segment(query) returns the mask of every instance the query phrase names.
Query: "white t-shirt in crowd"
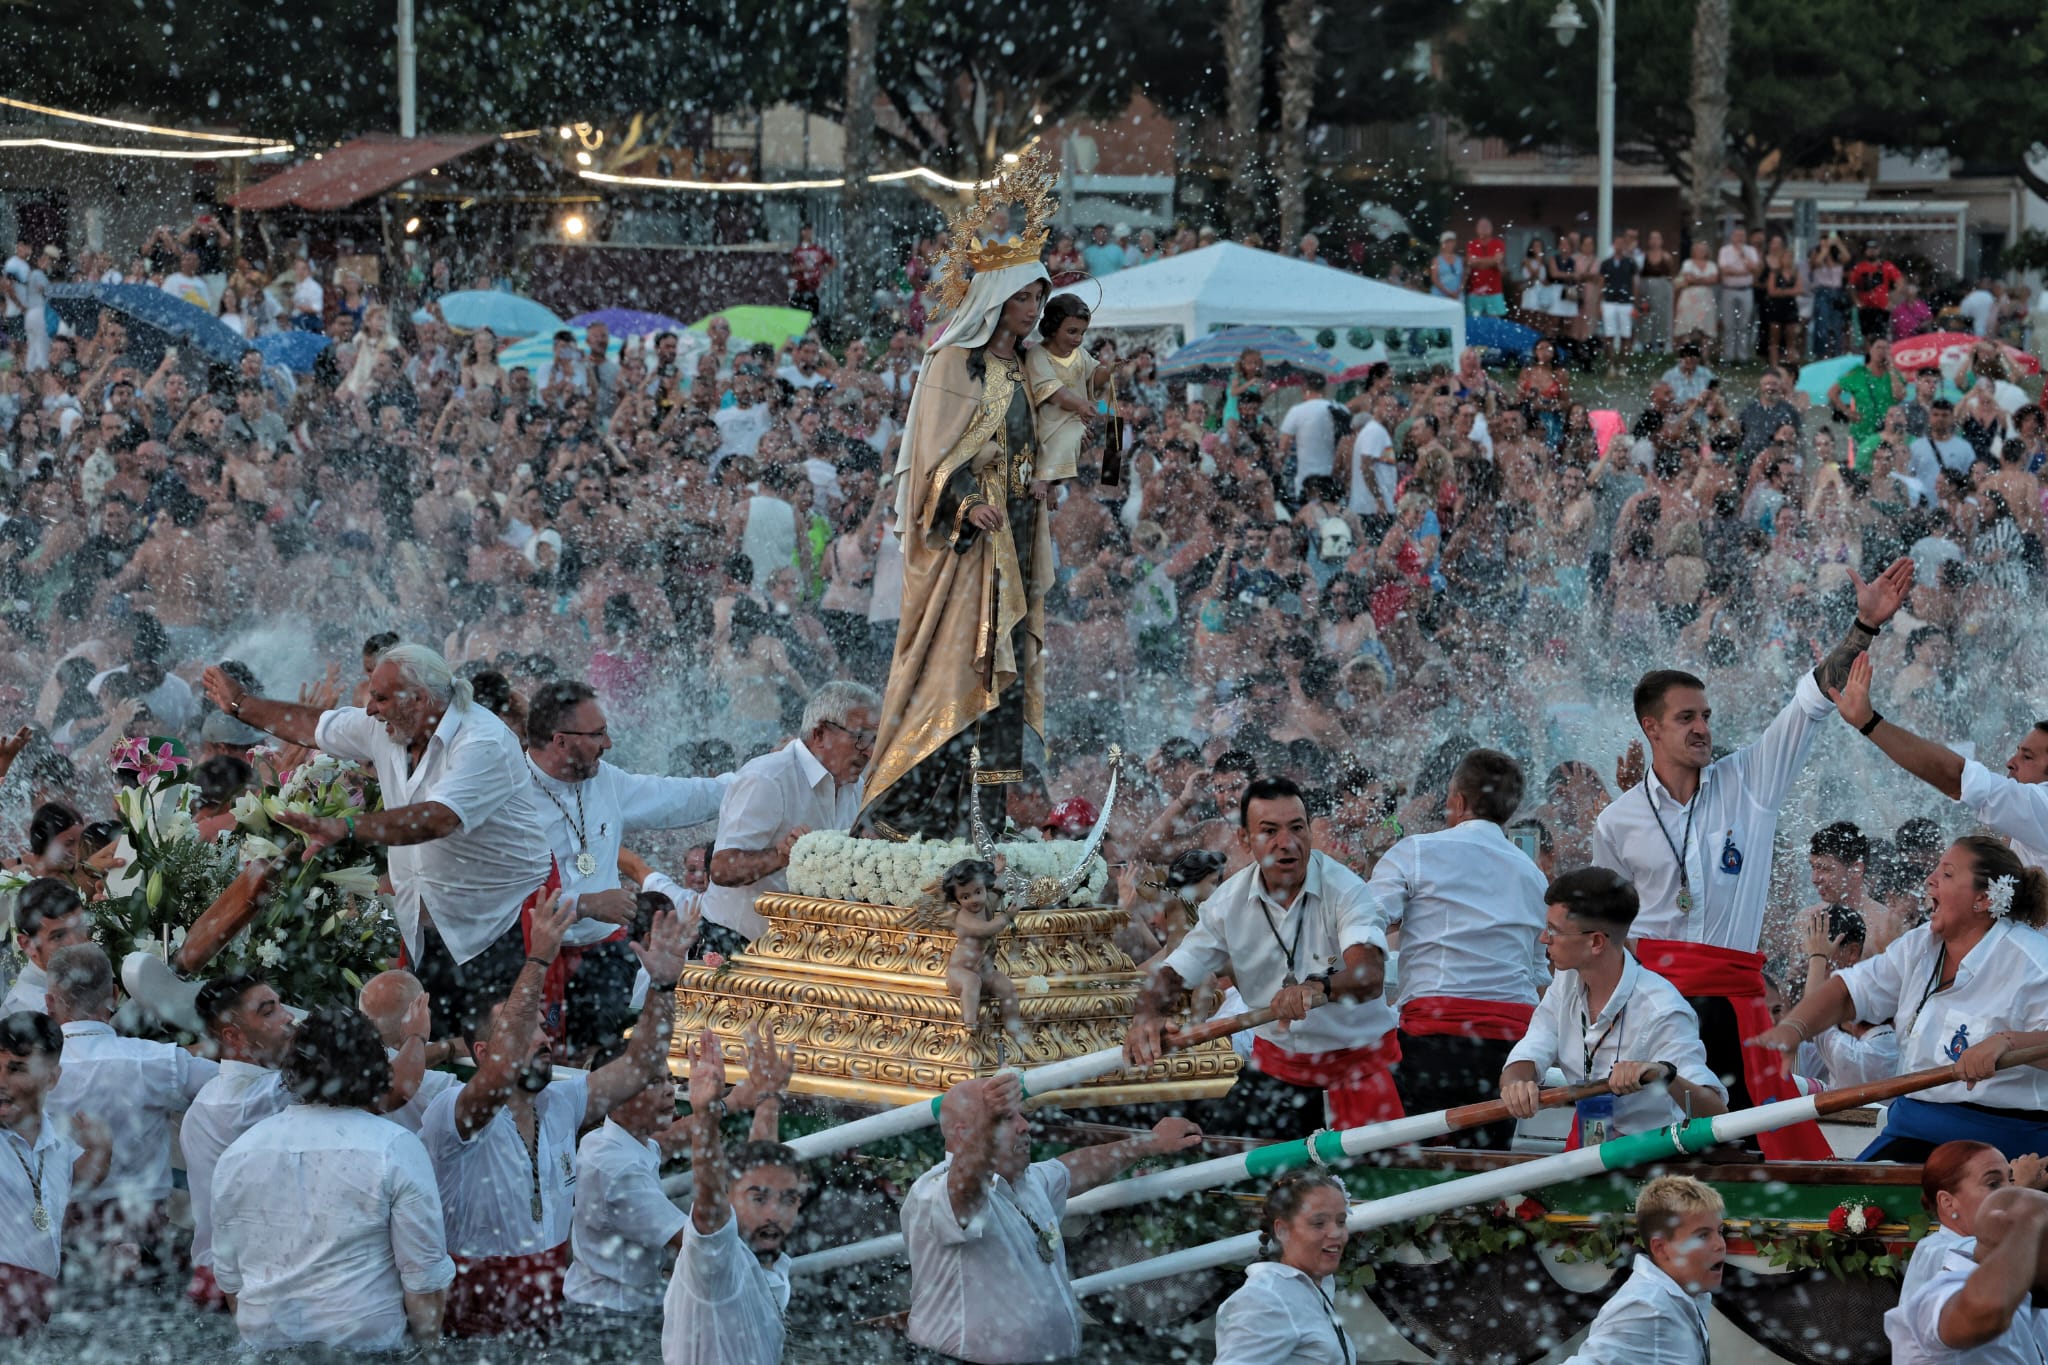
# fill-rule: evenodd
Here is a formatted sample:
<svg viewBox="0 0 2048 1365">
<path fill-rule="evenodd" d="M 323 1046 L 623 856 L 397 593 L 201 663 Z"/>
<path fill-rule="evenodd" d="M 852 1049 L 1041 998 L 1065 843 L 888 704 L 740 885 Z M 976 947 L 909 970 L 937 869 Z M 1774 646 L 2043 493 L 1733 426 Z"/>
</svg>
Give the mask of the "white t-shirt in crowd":
<svg viewBox="0 0 2048 1365">
<path fill-rule="evenodd" d="M 1991 292 L 1980 287 L 1964 295 L 1957 305 L 1958 311 L 1969 320 L 1975 335 L 1981 338 L 1989 337 L 1997 315 L 1997 301 Z"/>
<path fill-rule="evenodd" d="M 1295 469 L 1294 492 L 1298 495 L 1305 478 L 1330 475 L 1334 468 L 1334 453 L 1337 437 L 1335 414 L 1342 406 L 1325 399 L 1308 398 L 1298 403 L 1285 414 L 1280 425 L 1280 433 L 1294 439 Z"/>
<path fill-rule="evenodd" d="M 767 405 L 757 403 L 751 406 L 722 408 L 712 415 L 721 435 L 721 443 L 716 455 L 721 459 L 735 455 L 754 455 L 760 440 L 773 424 Z"/>
<path fill-rule="evenodd" d="M 193 1225 L 191 1260 L 195 1267 L 212 1265 L 213 1216 L 212 1207 L 213 1184 L 219 1158 L 233 1142 L 264 1119 L 282 1111 L 291 1101 L 278 1070 L 230 1059 L 221 1061 L 219 1072 L 199 1091 L 179 1125 L 179 1141 L 185 1164 Z"/>
<path fill-rule="evenodd" d="M 662 1307 L 661 1270 L 665 1249 L 688 1222 L 688 1215 L 667 1198 L 661 1187 L 659 1149 L 652 1141 L 641 1141 L 609 1118 L 583 1138 L 577 1150 L 578 1177 L 571 1232 L 572 1263 L 564 1280 L 563 1295 L 570 1302 L 620 1312 L 653 1312 Z"/>
<path fill-rule="evenodd" d="M 723 1224 L 711 1234 L 700 1233 L 686 1218 L 683 1243 L 663 1301 L 662 1365 L 780 1365 L 785 1335 L 783 1316 L 790 1297 L 790 1257 L 781 1253 L 770 1267 L 763 1267 L 757 1255 L 740 1239 L 737 1218 L 729 1210 Z"/>
<path fill-rule="evenodd" d="M 2013 851 L 2027 867 L 2048 870 L 2048 784 L 2026 783 L 1992 771 L 1973 759 L 1965 762 L 1960 788 L 1960 800 L 1986 825 L 2009 840 Z"/>
<path fill-rule="evenodd" d="M 774 847 L 790 829 L 800 826 L 817 831 L 850 829 L 861 808 L 861 782 L 839 784 L 800 738 L 743 765 L 724 794 L 714 852 L 730 849 L 756 851 Z M 710 885 L 702 900 L 704 919 L 754 940 L 768 925 L 752 908 L 758 894 L 787 890 L 786 871 L 778 870 L 746 886 Z"/>
<path fill-rule="evenodd" d="M 403 1295 L 436 1293 L 452 1284 L 457 1270 L 447 1250 L 435 1174 L 417 1136 L 360 1109 L 294 1104 L 240 1136 L 221 1157 L 216 1173 L 214 1267 L 220 1290 L 237 1296 L 236 1322 L 245 1346 L 262 1349 L 312 1344 L 366 1351 L 396 1349 L 408 1339 Z"/>
<path fill-rule="evenodd" d="M 1398 469 L 1392 459 L 1394 441 L 1386 426 L 1376 419 L 1369 419 L 1354 438 L 1347 509 L 1357 515 L 1391 515 L 1395 502 L 1394 492 L 1398 485 Z"/>
<path fill-rule="evenodd" d="M 588 1090 L 585 1076 L 558 1078 L 533 1099 L 537 1121 L 537 1150 L 530 1152 L 509 1110 L 501 1107 L 481 1130 L 465 1141 L 457 1130 L 455 1111 L 459 1088 L 445 1090 L 428 1109 L 419 1134 L 438 1178 L 449 1252 L 465 1258 L 523 1256 L 554 1249 L 569 1240 L 576 1180 L 576 1134 L 587 1108 Z M 537 1166 L 541 1218 L 533 1218 Z"/>
<path fill-rule="evenodd" d="M 292 291 L 293 312 L 300 314 L 322 315 L 324 308 L 324 290 L 317 280 L 310 277 L 295 284 Z"/>
<path fill-rule="evenodd" d="M 61 1077 L 45 1098 L 46 1118 L 63 1118 L 80 1113 L 104 1126 L 113 1145 L 108 1177 L 80 1196 L 80 1202 L 97 1204 L 120 1200 L 136 1206 L 164 1201 L 171 1191 L 170 1116 L 183 1113 L 218 1070 L 217 1064 L 168 1043 L 118 1036 L 108 1023 L 76 1021 L 62 1025 L 64 1040 Z"/>
<path fill-rule="evenodd" d="M 797 532 L 794 507 L 785 500 L 767 495 L 757 494 L 749 498 L 740 548 L 750 559 L 753 567 L 752 587 L 757 591 L 765 590 L 768 578 L 775 570 L 793 562 L 796 548 Z"/>
<path fill-rule="evenodd" d="M 412 1098 L 403 1107 L 385 1114 L 385 1118 L 416 1134 L 421 1131 L 426 1112 L 433 1102 L 445 1091 L 460 1088 L 462 1078 L 450 1072 L 430 1069 L 423 1073 L 421 1083 Z M 387 1048 L 387 1055 L 395 1060 L 396 1050 Z"/>
<path fill-rule="evenodd" d="M 520 741 L 499 718 L 475 703 L 446 711 L 415 768 L 405 745 L 359 707 L 323 712 L 316 728 L 316 745 L 334 756 L 374 764 L 387 810 L 429 801 L 453 811 L 461 827 L 446 837 L 388 849 L 390 877 L 396 894 L 396 914 L 410 960 L 419 961 L 421 910 L 425 906 L 455 963 L 469 962 L 517 922 L 522 902 L 541 887 L 549 872 L 549 859 L 539 820 L 539 803 Z"/>
<path fill-rule="evenodd" d="M 1000 1174 L 993 1177 L 982 1205 L 964 1225 L 955 1213 L 947 1186 L 951 1155 L 917 1179 L 899 1215 L 913 1282 L 907 1336 L 916 1345 L 983 1365 L 1062 1360 L 1076 1355 L 1081 1347 L 1081 1311 L 1070 1286 L 1064 1241 L 1057 1241 L 1050 1261 L 1041 1255 L 1043 1239 L 1056 1236 L 1067 1202 L 1070 1174 L 1063 1162 L 1052 1160 L 1030 1164 L 1014 1186 Z"/>
</svg>

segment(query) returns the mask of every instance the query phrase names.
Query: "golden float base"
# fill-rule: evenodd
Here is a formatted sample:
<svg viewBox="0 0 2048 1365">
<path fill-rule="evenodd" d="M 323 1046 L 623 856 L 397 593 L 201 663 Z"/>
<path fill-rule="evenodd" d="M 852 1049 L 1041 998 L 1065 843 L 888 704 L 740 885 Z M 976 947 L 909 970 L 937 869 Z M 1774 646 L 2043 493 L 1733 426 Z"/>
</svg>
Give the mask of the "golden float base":
<svg viewBox="0 0 2048 1365">
<path fill-rule="evenodd" d="M 1027 1039 L 1020 1044 L 1001 1028 L 997 1005 L 985 998 L 979 1026 L 968 1029 L 944 977 L 956 940 L 950 929 L 932 927 L 921 910 L 768 893 L 755 906 L 770 928 L 745 951 L 715 969 L 692 963 L 678 981 L 675 1071 L 687 1074 L 681 1044 L 708 1026 L 725 1045 L 729 1077 L 744 1072 L 743 1034 L 763 1019 L 772 1020 L 778 1043 L 794 1053 L 792 1092 L 885 1107 L 931 1098 L 961 1081 L 1012 1066 L 1033 1067 L 1120 1044 L 1142 979 L 1111 937 L 1124 912 L 1113 909 L 1026 911 L 998 942 L 998 967 L 1016 984 Z M 1092 1106 L 1212 1098 L 1230 1089 L 1238 1062 L 1226 1039 L 1169 1056 L 1148 1070 L 1116 1072 L 1042 1100 Z"/>
</svg>

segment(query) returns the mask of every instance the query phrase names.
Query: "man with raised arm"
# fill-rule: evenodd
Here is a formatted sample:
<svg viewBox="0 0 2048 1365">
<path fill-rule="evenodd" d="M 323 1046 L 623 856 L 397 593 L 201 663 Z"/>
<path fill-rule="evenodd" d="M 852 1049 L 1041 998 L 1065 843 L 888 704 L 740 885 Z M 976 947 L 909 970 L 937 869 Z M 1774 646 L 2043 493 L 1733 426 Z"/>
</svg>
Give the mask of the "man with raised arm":
<svg viewBox="0 0 2048 1365">
<path fill-rule="evenodd" d="M 2048 871 L 2048 720 L 2039 721 L 2021 737 L 2001 776 L 1941 743 L 1919 736 L 1876 712 L 1870 699 L 1873 669 L 1867 652 L 1856 659 L 1843 685 L 1832 693 L 1840 715 L 1897 765 L 1950 798 L 1965 805 L 1986 827 L 2007 838 L 2023 865 Z"/>
<path fill-rule="evenodd" d="M 694 1041 L 689 1082 L 692 1197 L 689 1219 L 679 1235 L 679 1253 L 663 1302 L 663 1365 L 779 1365 L 784 1341 L 783 1315 L 790 1297 L 788 1243 L 799 1221 L 808 1181 L 797 1154 L 768 1135 L 759 1109 L 787 1079 L 794 1059 L 775 1052 L 772 1028 L 749 1038 L 749 1071 L 746 1079 L 728 1093 L 720 1041 L 708 1028 Z M 755 1107 L 756 1120 L 750 1140 L 729 1152 L 719 1126 L 728 1110 Z"/>
<path fill-rule="evenodd" d="M 499 719 L 473 701 L 468 683 L 454 678 L 445 660 L 422 646 L 402 643 L 382 652 L 367 681 L 367 706 L 325 710 L 256 696 L 220 667 L 208 667 L 202 680 L 209 699 L 234 717 L 287 741 L 375 766 L 385 809 L 355 817 L 278 816 L 315 850 L 347 839 L 388 846 L 390 875 L 407 959 L 432 997 L 433 1020 L 444 1036 L 465 1035 L 480 1016 L 505 997 L 529 950 L 524 926 L 551 872 L 537 794 L 517 738 Z"/>
<path fill-rule="evenodd" d="M 482 1020 L 473 1046 L 478 1068 L 461 1089 L 446 1091 L 428 1108 L 420 1133 L 438 1177 L 450 1251 L 459 1266 L 448 1304 L 447 1329 L 458 1337 L 549 1330 L 558 1322 L 572 1213 L 576 1135 L 665 1072 L 673 1019 L 674 989 L 695 926 L 666 913 L 656 916 L 646 944 L 631 945 L 652 984 L 625 1054 L 590 1074 L 554 1079 L 551 1044 L 539 1021 L 543 983 L 575 914 L 551 893 L 534 910 L 529 952 L 506 1001 Z"/>
<path fill-rule="evenodd" d="M 1110 1181 L 1138 1160 L 1183 1151 L 1202 1142 L 1201 1130 L 1183 1117 L 1163 1118 L 1148 1135 L 1066 1152 L 1056 1159 L 1033 1163 L 1022 1086 L 1014 1071 L 960 1082 L 945 1094 L 939 1111 L 947 1158 L 918 1178 L 902 1205 L 901 1220 L 912 1277 L 908 1338 L 918 1346 L 979 1365 L 1067 1359 L 1081 1350 L 1081 1310 L 1071 1288 L 1060 1224 L 1068 1199 Z"/>
<path fill-rule="evenodd" d="M 571 1236 L 572 1263 L 563 1287 L 566 1300 L 588 1308 L 627 1313 L 652 1313 L 663 1308 L 661 1273 L 665 1252 L 681 1251 L 686 1217 L 663 1191 L 660 1166 L 690 1145 L 695 1117 L 675 1117 L 675 1084 L 664 1074 L 613 1110 L 604 1123 L 583 1137 L 576 1152 L 578 1177 Z M 775 1050 L 771 1025 L 765 1039 L 751 1028 L 747 1034 L 748 1079 L 727 1097 L 733 1109 L 753 1109 L 751 1140 L 774 1144 L 779 1131 L 780 1093 L 793 1071 L 793 1054 Z"/>
<path fill-rule="evenodd" d="M 1798 683 L 1794 696 L 1758 740 L 1716 761 L 1704 682 L 1676 669 L 1646 673 L 1635 688 L 1634 710 L 1651 756 L 1642 780 L 1602 811 L 1596 826 L 1592 861 L 1627 876 L 1641 899 L 1635 946 L 1643 965 L 1672 981 L 1698 1014 L 1710 1065 L 1728 1086 L 1731 1109 L 1795 1095 L 1789 1072 L 1780 1058 L 1741 1044 L 1769 1027 L 1759 948 L 1770 885 L 1773 842 L 1781 806 L 1806 761 L 1821 721 L 1833 709 L 1825 693 L 1847 678 L 1851 664 L 1901 606 L 1913 583 L 1913 563 L 1903 556 L 1867 584 L 1852 571 L 1858 619 L 1830 654 Z M 1772 1159 L 1826 1159 L 1832 1152 L 1814 1123 L 1760 1135 L 1762 1150 Z"/>
<path fill-rule="evenodd" d="M 1262 778 L 1247 785 L 1238 807 L 1238 848 L 1250 864 L 1223 883 L 1203 905 L 1200 921 L 1153 972 L 1140 995 L 1124 1046 L 1131 1064 L 1146 1068 L 1158 1060 L 1172 1002 L 1228 965 L 1247 1008 L 1272 1007 L 1277 1018 L 1255 1029 L 1251 1065 L 1277 1093 L 1273 1135 L 1306 1134 L 1324 1125 L 1326 1103 L 1341 1128 L 1403 1115 L 1390 1070 L 1400 1059 L 1393 1014 L 1383 999 L 1386 942 L 1373 896 L 1358 876 L 1313 846 L 1304 798 L 1298 786 L 1286 778 Z"/>
</svg>

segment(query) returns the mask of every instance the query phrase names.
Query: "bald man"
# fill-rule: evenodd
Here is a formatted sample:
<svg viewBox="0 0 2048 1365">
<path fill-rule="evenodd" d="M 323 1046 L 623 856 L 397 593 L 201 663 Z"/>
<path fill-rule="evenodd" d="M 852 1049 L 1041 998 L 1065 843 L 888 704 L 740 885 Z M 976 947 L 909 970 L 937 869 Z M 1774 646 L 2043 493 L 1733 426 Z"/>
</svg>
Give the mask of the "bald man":
<svg viewBox="0 0 2048 1365">
<path fill-rule="evenodd" d="M 412 1041 L 423 1043 L 425 1067 L 416 1091 L 404 1105 L 384 1115 L 417 1135 L 428 1105 L 444 1090 L 460 1085 L 460 1077 L 440 1068 L 450 1063 L 458 1045 L 451 1040 L 427 1044 L 432 1031 L 431 1004 L 423 1004 L 425 989 L 415 976 L 404 970 L 390 970 L 369 978 L 359 993 L 358 1007 L 375 1025 L 386 1048 L 394 1059 Z"/>
</svg>

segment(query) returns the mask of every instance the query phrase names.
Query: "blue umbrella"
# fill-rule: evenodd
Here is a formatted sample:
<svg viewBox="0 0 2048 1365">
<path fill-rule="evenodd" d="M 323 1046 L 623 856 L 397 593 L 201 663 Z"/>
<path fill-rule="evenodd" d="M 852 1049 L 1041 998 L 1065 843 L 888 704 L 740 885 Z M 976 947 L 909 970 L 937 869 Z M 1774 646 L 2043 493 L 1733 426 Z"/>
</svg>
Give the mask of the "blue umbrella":
<svg viewBox="0 0 2048 1365">
<path fill-rule="evenodd" d="M 254 343 L 255 348 L 264 356 L 266 365 L 280 366 L 294 373 L 311 373 L 317 356 L 329 346 L 328 338 L 319 334 L 294 330 L 261 336 Z"/>
<path fill-rule="evenodd" d="M 1862 366 L 1863 362 L 1859 356 L 1841 356 L 1811 363 L 1802 367 L 1798 373 L 1795 385 L 1797 391 L 1805 393 L 1817 404 L 1825 405 L 1830 388 L 1845 374 Z"/>
<path fill-rule="evenodd" d="M 1252 348 L 1260 351 L 1269 381 L 1298 378 L 1312 371 L 1327 377 L 1336 375 L 1344 366 L 1331 354 L 1314 346 L 1293 333 L 1280 328 L 1248 327 L 1220 330 L 1180 348 L 1157 364 L 1161 376 L 1187 377 L 1207 382 L 1221 381 L 1231 374 L 1243 349 Z"/>
<path fill-rule="evenodd" d="M 251 343 L 207 311 L 147 284 L 69 284 L 52 287 L 49 303 L 81 335 L 95 335 L 102 310 L 118 315 L 130 334 L 129 357 L 138 364 L 152 363 L 168 344 L 185 346 L 208 361 L 225 366 L 236 365 Z"/>
<path fill-rule="evenodd" d="M 1486 358 L 1493 363 L 1502 363 L 1506 357 L 1528 357 L 1540 335 L 1536 329 L 1485 314 L 1477 314 L 1466 319 L 1466 342 L 1496 354 Z"/>
<path fill-rule="evenodd" d="M 567 325 L 556 315 L 536 301 L 505 292 L 474 290 L 447 294 L 439 300 L 442 318 L 452 327 L 469 333 L 486 327 L 501 338 L 521 338 L 555 331 Z"/>
</svg>

